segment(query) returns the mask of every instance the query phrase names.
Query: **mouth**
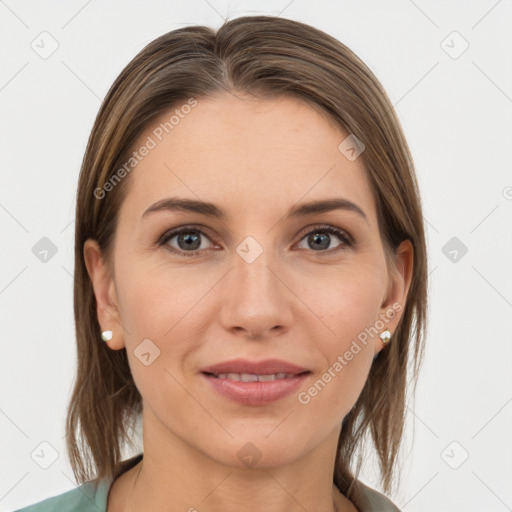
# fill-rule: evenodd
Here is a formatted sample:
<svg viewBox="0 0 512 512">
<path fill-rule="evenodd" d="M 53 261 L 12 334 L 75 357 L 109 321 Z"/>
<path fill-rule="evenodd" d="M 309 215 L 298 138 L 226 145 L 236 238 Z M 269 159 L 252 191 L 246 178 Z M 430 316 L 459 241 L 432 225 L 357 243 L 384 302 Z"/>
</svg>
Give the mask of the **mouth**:
<svg viewBox="0 0 512 512">
<path fill-rule="evenodd" d="M 238 380 L 245 382 L 252 382 L 261 378 L 270 380 L 274 377 L 280 379 L 285 378 L 291 375 L 295 376 L 308 371 L 308 368 L 280 359 L 269 359 L 258 361 L 240 358 L 225 361 L 209 366 L 201 368 L 201 371 L 218 377 L 221 376 Z M 242 377 L 239 380 L 238 376 Z"/>
<path fill-rule="evenodd" d="M 286 373 L 282 372 L 270 374 L 260 374 L 238 373 L 221 373 L 217 374 L 210 372 L 201 372 L 207 376 L 219 379 L 224 379 L 241 382 L 265 382 L 286 379 L 290 379 L 310 373 L 308 370 L 300 373 Z"/>
<path fill-rule="evenodd" d="M 230 373 L 216 373 L 204 371 L 200 373 L 206 384 L 219 396 L 232 402 L 236 402 L 241 405 L 246 406 L 267 406 L 277 402 L 293 393 L 297 393 L 312 373 L 311 371 L 305 371 L 298 373 L 289 373 L 281 372 L 268 374 Z"/>
</svg>

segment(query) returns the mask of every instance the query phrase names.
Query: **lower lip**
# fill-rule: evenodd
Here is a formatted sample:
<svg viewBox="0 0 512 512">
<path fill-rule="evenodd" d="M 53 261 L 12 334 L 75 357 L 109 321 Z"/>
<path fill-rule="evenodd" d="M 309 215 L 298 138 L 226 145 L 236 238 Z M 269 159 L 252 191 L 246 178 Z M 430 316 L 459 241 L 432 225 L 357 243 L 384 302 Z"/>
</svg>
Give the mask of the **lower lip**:
<svg viewBox="0 0 512 512">
<path fill-rule="evenodd" d="M 203 373 L 201 375 L 210 382 L 213 387 L 220 393 L 233 400 L 246 405 L 266 405 L 284 397 L 299 389 L 304 380 L 308 377 L 309 373 L 300 374 L 294 377 L 260 382 L 244 382 L 227 379 L 222 379 Z"/>
</svg>

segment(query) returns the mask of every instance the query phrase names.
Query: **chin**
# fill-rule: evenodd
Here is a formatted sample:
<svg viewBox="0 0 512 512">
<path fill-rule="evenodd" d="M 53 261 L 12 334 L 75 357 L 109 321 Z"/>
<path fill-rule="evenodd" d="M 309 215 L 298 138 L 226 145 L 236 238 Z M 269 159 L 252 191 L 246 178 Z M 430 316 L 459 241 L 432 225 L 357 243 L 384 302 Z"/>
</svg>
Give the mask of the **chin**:
<svg viewBox="0 0 512 512">
<path fill-rule="evenodd" d="M 275 431 L 269 435 L 277 425 L 274 421 L 272 428 L 263 428 L 260 432 L 242 430 L 240 435 L 228 429 L 233 436 L 228 441 L 207 439 L 209 446 L 205 453 L 209 453 L 211 458 L 224 465 L 240 468 L 270 469 L 287 464 L 299 458 L 306 448 L 306 440 L 293 438 L 288 432 L 283 431 L 279 432 Z M 211 452 L 211 444 L 222 447 L 221 451 Z M 301 447 L 300 453 L 296 447 Z"/>
</svg>

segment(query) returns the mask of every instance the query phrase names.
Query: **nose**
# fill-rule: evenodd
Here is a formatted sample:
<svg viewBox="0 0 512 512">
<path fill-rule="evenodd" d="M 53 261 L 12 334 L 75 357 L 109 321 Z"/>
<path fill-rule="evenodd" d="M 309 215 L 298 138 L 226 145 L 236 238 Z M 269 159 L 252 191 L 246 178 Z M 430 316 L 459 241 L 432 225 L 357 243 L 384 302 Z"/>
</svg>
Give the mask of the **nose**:
<svg viewBox="0 0 512 512">
<path fill-rule="evenodd" d="M 274 259 L 267 257 L 267 252 L 263 251 L 254 261 L 248 262 L 237 254 L 234 257 L 234 266 L 225 278 L 223 289 L 220 320 L 224 328 L 236 335 L 242 335 L 250 339 L 264 339 L 275 336 L 287 331 L 292 324 L 292 301 L 294 296 L 287 286 L 284 272 Z"/>
</svg>

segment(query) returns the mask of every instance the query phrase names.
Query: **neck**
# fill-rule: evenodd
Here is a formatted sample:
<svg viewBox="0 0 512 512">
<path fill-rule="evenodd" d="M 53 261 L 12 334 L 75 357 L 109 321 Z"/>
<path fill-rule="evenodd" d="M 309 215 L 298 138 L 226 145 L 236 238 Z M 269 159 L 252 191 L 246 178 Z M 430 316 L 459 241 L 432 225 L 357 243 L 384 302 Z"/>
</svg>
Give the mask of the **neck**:
<svg viewBox="0 0 512 512">
<path fill-rule="evenodd" d="M 195 512 L 200 511 L 247 512 L 259 509 L 271 512 L 302 512 L 307 509 L 322 512 L 358 512 L 353 504 L 343 496 L 333 484 L 334 457 L 339 433 L 338 428 L 316 448 L 299 458 L 283 464 L 276 460 L 257 467 L 247 467 L 240 463 L 235 467 L 215 460 L 196 448 L 182 441 L 180 437 L 170 432 L 145 409 L 143 434 L 144 448 L 143 460 L 113 483 L 109 497 L 108 512 L 143 510 L 147 512 L 166 510 Z"/>
</svg>

